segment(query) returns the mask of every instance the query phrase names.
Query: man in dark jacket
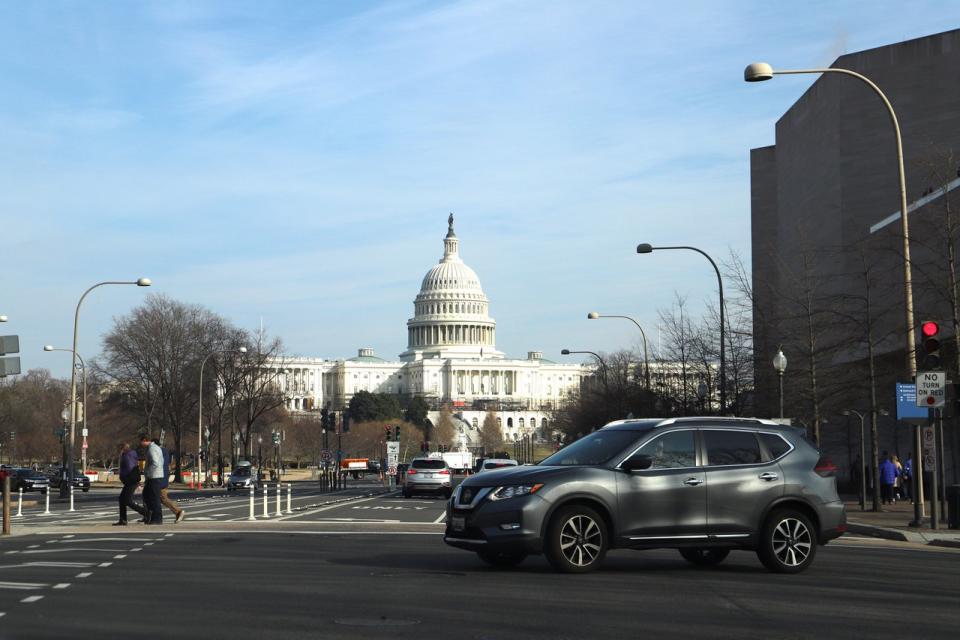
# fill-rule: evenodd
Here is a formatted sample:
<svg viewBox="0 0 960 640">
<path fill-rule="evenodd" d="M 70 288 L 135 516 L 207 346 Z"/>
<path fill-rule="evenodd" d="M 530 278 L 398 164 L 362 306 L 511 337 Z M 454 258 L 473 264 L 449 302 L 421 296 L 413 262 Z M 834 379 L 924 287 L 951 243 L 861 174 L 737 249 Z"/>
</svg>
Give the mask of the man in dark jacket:
<svg viewBox="0 0 960 640">
<path fill-rule="evenodd" d="M 129 443 L 125 442 L 121 444 L 120 451 L 119 476 L 123 486 L 119 498 L 119 520 L 113 526 L 122 526 L 127 525 L 127 511 L 128 507 L 143 516 L 146 512 L 144 507 L 134 502 L 133 497 L 141 477 L 137 452 L 130 447 Z"/>
</svg>

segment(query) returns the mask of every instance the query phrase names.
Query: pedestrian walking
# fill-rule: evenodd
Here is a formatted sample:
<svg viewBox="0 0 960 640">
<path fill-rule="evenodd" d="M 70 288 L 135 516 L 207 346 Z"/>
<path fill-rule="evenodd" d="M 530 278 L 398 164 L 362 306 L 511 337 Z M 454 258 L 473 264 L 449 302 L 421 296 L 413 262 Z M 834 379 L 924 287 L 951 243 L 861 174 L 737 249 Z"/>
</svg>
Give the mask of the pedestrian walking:
<svg viewBox="0 0 960 640">
<path fill-rule="evenodd" d="M 888 454 L 888 452 L 884 451 L 882 461 L 879 467 L 879 471 L 881 487 L 881 497 L 883 504 L 893 504 L 894 500 L 893 491 L 898 472 L 893 460 Z"/>
<path fill-rule="evenodd" d="M 145 507 L 134 502 L 133 497 L 141 479 L 138 457 L 136 450 L 132 449 L 128 442 L 123 442 L 120 447 L 119 477 L 123 486 L 119 498 L 119 519 L 113 526 L 124 526 L 128 524 L 127 517 L 127 509 L 130 508 L 142 516 L 146 513 Z"/>
<path fill-rule="evenodd" d="M 913 467 L 911 453 L 907 452 L 905 460 L 903 464 L 903 469 L 901 479 L 901 485 L 905 499 L 909 499 L 911 503 L 913 502 L 912 489 L 912 479 L 913 475 L 912 468 Z"/>
<path fill-rule="evenodd" d="M 169 483 L 171 454 L 167 449 L 160 444 L 159 439 L 155 438 L 153 442 L 160 447 L 163 458 L 163 475 L 159 484 L 159 497 L 161 504 L 169 509 L 175 515 L 175 523 L 181 522 L 185 516 L 185 511 L 178 506 L 168 495 L 168 487 Z"/>
<path fill-rule="evenodd" d="M 154 443 L 147 433 L 143 433 L 140 437 L 141 444 L 145 449 L 145 463 L 144 470 L 145 484 L 143 494 L 147 512 L 145 519 L 147 525 L 156 524 L 162 524 L 162 507 L 160 499 L 160 482 L 163 476 L 163 455 L 160 447 Z"/>
<path fill-rule="evenodd" d="M 897 477 L 894 484 L 894 501 L 903 499 L 902 485 L 903 483 L 902 479 L 903 473 L 903 466 L 898 456 L 894 455 L 892 459 L 897 469 Z"/>
</svg>

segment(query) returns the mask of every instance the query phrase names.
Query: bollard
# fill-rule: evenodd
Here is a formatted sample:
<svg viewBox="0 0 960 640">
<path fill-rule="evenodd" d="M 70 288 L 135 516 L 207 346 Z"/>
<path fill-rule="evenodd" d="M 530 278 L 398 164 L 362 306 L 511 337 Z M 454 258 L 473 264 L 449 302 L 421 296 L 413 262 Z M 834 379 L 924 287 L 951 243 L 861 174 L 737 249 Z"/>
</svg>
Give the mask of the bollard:
<svg viewBox="0 0 960 640">
<path fill-rule="evenodd" d="M 45 493 L 45 512 L 41 515 L 51 515 L 49 507 L 50 503 L 50 490 L 48 489 Z"/>
<path fill-rule="evenodd" d="M 268 499 L 269 485 L 264 482 L 263 489 L 263 518 L 269 518 L 269 510 Z"/>
<path fill-rule="evenodd" d="M 250 488 L 249 493 L 249 515 L 248 520 L 252 521 L 256 520 L 255 513 L 255 485 Z"/>
<path fill-rule="evenodd" d="M 276 486 L 276 516 L 282 516 L 283 514 L 281 506 L 281 502 L 282 486 L 279 481 Z"/>
<path fill-rule="evenodd" d="M 18 509 L 15 517 L 22 517 L 22 506 L 23 490 L 21 487 L 18 491 Z"/>
<path fill-rule="evenodd" d="M 74 502 L 74 493 L 72 483 L 69 488 L 70 507 L 69 511 L 71 511 L 71 512 L 75 511 Z"/>
<path fill-rule="evenodd" d="M 5 471 L 3 474 L 2 503 L 2 535 L 10 535 L 10 478 Z"/>
<path fill-rule="evenodd" d="M 292 487 L 291 483 L 286 483 L 287 491 L 287 505 L 286 514 L 292 514 L 292 506 L 291 499 Z"/>
</svg>

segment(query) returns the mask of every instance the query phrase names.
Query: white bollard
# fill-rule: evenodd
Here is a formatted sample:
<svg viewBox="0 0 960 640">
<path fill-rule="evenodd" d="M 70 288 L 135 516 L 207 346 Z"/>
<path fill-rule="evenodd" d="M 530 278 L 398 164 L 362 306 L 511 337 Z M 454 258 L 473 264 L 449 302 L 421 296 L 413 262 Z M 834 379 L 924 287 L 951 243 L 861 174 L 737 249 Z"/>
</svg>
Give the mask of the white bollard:
<svg viewBox="0 0 960 640">
<path fill-rule="evenodd" d="M 269 485 L 264 482 L 263 489 L 263 518 L 269 518 L 269 510 L 268 499 Z"/>
<path fill-rule="evenodd" d="M 249 515 L 248 520 L 252 521 L 256 520 L 255 511 L 255 486 L 250 488 L 249 495 Z"/>
<path fill-rule="evenodd" d="M 287 507 L 286 514 L 292 514 L 292 506 L 291 501 L 292 485 L 289 483 L 286 484 L 287 490 Z"/>
<path fill-rule="evenodd" d="M 21 487 L 18 491 L 19 495 L 18 500 L 18 507 L 16 515 L 16 517 L 21 517 L 22 515 L 22 504 L 23 490 Z"/>
<path fill-rule="evenodd" d="M 282 484 L 278 482 L 276 486 L 276 516 L 282 516 L 283 514 L 281 506 Z"/>
<path fill-rule="evenodd" d="M 73 512 L 74 510 L 75 512 L 74 501 L 74 495 L 72 483 L 71 484 L 69 490 L 70 503 L 70 507 L 69 511 Z"/>
<path fill-rule="evenodd" d="M 49 487 L 45 494 L 45 511 L 43 515 L 50 515 L 50 511 L 49 507 L 50 503 L 50 490 Z"/>
</svg>

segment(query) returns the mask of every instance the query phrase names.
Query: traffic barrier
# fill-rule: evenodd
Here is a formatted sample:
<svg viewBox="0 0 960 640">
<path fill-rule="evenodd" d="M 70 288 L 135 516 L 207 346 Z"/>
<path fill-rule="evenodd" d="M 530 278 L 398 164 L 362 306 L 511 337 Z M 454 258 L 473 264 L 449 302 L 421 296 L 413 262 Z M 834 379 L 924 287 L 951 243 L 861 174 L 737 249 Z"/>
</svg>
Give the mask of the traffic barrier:
<svg viewBox="0 0 960 640">
<path fill-rule="evenodd" d="M 51 515 L 50 508 L 50 488 L 45 492 L 45 512 L 41 515 Z"/>
<path fill-rule="evenodd" d="M 264 482 L 263 489 L 263 518 L 269 518 L 269 510 L 268 499 L 269 485 Z"/>
<path fill-rule="evenodd" d="M 22 515 L 23 488 L 19 488 L 18 491 L 18 507 L 17 512 L 15 517 L 21 517 Z"/>
<path fill-rule="evenodd" d="M 283 515 L 281 504 L 282 485 L 278 482 L 276 486 L 276 513 L 275 515 L 279 517 Z"/>
<path fill-rule="evenodd" d="M 286 514 L 293 514 L 292 508 L 291 495 L 292 491 L 292 487 L 291 483 L 286 483 L 287 491 L 287 507 Z"/>
<path fill-rule="evenodd" d="M 74 506 L 74 493 L 72 484 L 70 484 L 69 487 L 70 508 L 69 510 L 70 512 L 74 512 L 76 510 Z"/>
<path fill-rule="evenodd" d="M 255 510 L 255 485 L 250 487 L 249 494 L 249 515 L 248 520 L 252 521 L 256 521 Z"/>
</svg>

